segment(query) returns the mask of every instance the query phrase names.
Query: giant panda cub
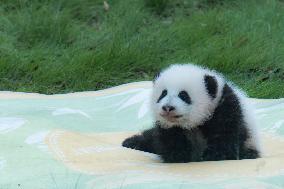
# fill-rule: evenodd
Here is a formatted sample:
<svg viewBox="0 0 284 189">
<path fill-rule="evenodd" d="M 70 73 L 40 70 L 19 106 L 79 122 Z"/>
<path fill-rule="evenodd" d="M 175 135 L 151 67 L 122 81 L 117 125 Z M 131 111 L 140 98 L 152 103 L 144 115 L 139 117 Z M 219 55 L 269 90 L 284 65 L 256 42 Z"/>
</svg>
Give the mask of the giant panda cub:
<svg viewBox="0 0 284 189">
<path fill-rule="evenodd" d="M 255 125 L 254 116 L 249 107 L 244 94 L 231 84 L 226 81 L 223 76 L 213 71 L 190 64 L 173 65 L 161 72 L 153 81 L 153 90 L 151 98 L 151 108 L 154 115 L 155 124 L 153 128 L 146 130 L 141 134 L 133 136 L 124 140 L 122 145 L 125 147 L 152 153 L 158 154 L 164 162 L 172 163 L 185 162 L 211 161 L 226 160 L 253 159 L 260 157 L 260 151 L 257 132 Z"/>
</svg>

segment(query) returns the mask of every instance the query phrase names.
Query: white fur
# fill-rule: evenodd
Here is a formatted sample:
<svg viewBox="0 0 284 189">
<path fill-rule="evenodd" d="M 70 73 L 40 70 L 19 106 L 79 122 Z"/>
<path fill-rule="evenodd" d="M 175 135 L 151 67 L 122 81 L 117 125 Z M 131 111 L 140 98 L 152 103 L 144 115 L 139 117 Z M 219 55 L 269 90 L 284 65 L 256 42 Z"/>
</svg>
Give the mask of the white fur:
<svg viewBox="0 0 284 189">
<path fill-rule="evenodd" d="M 151 101 L 152 108 L 155 120 L 160 122 L 162 127 L 167 128 L 177 125 L 181 126 L 187 129 L 191 129 L 200 125 L 201 125 L 212 116 L 216 107 L 217 107 L 222 94 L 225 81 L 224 77 L 214 71 L 191 64 L 185 64 L 181 65 L 177 64 L 178 65 L 173 65 L 161 72 L 159 76 L 154 83 Z M 253 116 L 252 110 L 247 101 L 247 99 L 244 93 L 236 87 L 231 84 L 229 84 L 236 94 L 240 101 L 244 119 L 248 128 L 250 136 L 246 143 L 248 147 L 259 149 L 258 134 L 255 125 L 254 114 Z M 212 99 L 208 94 L 204 81 L 204 76 L 207 75 L 214 76 L 217 81 L 218 86 L 216 98 Z M 182 115 L 182 117 L 173 122 L 168 121 L 160 115 L 162 111 L 162 106 L 169 105 L 176 107 L 175 113 L 178 115 Z M 189 105 L 182 101 L 178 96 L 179 92 L 183 90 L 187 91 L 193 103 Z M 156 102 L 165 88 L 169 93 L 158 103 Z"/>
</svg>

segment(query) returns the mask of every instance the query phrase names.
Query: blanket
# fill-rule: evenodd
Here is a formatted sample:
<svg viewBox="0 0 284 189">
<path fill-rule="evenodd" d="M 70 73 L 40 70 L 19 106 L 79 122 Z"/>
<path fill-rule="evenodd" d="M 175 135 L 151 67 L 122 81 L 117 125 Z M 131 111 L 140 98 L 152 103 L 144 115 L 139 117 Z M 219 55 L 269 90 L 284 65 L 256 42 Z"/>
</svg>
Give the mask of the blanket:
<svg viewBox="0 0 284 189">
<path fill-rule="evenodd" d="M 137 82 L 99 91 L 52 95 L 46 95 L 30 93 L 6 92 L 0 92 L 0 105 L 1 109 L 0 122 L 0 188 L 7 189 L 94 189 L 117 188 L 122 189 L 139 188 L 172 188 L 225 189 L 230 188 L 235 189 L 255 188 L 284 189 L 284 99 L 269 100 L 249 99 L 256 109 L 257 122 L 261 133 L 261 141 L 263 148 L 263 157 L 255 160 L 204 162 L 173 164 L 162 163 L 158 156 L 154 154 L 123 148 L 121 142 L 128 137 L 152 126 L 153 122 L 149 108 L 149 96 L 151 92 L 151 82 Z"/>
</svg>

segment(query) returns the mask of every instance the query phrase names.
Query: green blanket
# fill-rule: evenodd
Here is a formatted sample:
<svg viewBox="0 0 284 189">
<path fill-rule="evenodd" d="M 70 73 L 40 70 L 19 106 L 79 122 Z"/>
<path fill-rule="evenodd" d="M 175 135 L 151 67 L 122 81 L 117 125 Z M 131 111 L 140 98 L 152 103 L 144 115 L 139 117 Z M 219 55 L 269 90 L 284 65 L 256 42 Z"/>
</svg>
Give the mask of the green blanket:
<svg viewBox="0 0 284 189">
<path fill-rule="evenodd" d="M 196 188 L 200 189 L 205 188 L 211 189 L 216 188 L 232 189 L 255 188 L 284 189 L 284 99 L 272 100 L 264 100 L 250 99 L 256 109 L 257 119 L 260 130 L 263 147 L 263 158 L 255 160 L 248 160 L 190 163 L 182 164 L 162 164 L 156 155 L 133 150 L 121 147 L 121 141 L 126 137 L 150 127 L 152 122 L 148 106 L 151 89 L 151 82 L 139 82 L 124 85 L 102 91 L 77 93 L 60 95 L 47 95 L 7 92 L 0 92 L 0 104 L 1 108 L 0 123 L 0 189 L 72 189 L 93 188 L 97 189 L 120 188 Z"/>
</svg>

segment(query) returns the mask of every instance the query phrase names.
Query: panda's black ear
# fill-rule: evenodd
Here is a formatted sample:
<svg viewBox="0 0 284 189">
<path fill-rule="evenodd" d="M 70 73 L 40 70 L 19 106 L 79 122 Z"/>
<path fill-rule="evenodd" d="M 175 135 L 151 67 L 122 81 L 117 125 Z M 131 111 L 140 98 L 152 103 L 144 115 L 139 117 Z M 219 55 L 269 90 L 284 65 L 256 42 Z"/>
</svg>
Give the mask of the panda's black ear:
<svg viewBox="0 0 284 189">
<path fill-rule="evenodd" d="M 214 76 L 206 75 L 204 77 L 204 81 L 206 89 L 208 93 L 213 99 L 216 98 L 217 94 L 218 84 L 216 78 Z"/>
<path fill-rule="evenodd" d="M 156 73 L 153 79 L 153 83 L 155 83 L 155 81 L 159 78 L 160 74 L 160 72 L 159 72 L 157 73 Z"/>
</svg>

